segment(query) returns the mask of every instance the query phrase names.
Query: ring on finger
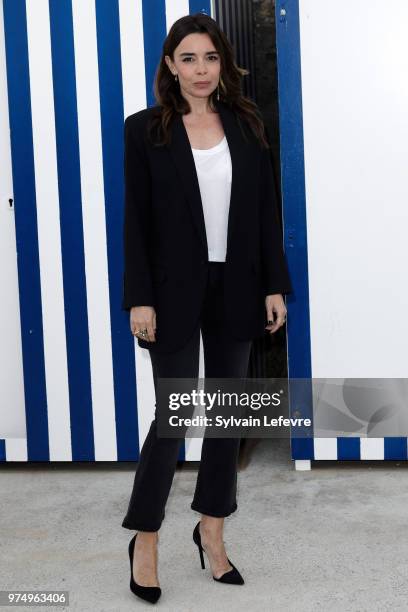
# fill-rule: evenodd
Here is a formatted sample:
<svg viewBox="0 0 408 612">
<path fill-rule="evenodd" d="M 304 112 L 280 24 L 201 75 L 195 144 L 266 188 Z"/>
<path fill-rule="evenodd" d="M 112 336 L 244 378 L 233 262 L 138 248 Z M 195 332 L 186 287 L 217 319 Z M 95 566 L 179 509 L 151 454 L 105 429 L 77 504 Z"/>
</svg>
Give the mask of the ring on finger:
<svg viewBox="0 0 408 612">
<path fill-rule="evenodd" d="M 138 330 L 134 332 L 134 335 L 142 338 L 146 338 L 148 336 L 148 332 L 146 328 L 143 329 L 139 330 Z"/>
</svg>

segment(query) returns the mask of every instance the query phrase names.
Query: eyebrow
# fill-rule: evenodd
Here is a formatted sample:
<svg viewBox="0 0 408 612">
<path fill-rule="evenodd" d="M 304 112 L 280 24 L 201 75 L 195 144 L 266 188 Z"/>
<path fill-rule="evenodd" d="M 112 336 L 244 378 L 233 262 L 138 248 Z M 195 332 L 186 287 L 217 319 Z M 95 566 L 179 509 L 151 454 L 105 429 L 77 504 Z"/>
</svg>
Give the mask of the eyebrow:
<svg viewBox="0 0 408 612">
<path fill-rule="evenodd" d="M 196 55 L 195 53 L 185 52 L 184 53 L 180 53 L 180 56 L 187 56 Z M 215 51 L 207 51 L 206 54 L 219 54 L 219 52 Z"/>
</svg>

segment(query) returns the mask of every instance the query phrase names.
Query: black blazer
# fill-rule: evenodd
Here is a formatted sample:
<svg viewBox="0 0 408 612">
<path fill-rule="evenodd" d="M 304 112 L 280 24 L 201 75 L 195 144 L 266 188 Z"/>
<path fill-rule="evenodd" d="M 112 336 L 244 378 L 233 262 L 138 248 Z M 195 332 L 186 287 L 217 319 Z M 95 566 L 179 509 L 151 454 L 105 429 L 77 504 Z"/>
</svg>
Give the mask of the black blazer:
<svg viewBox="0 0 408 612">
<path fill-rule="evenodd" d="M 128 311 L 134 306 L 154 306 L 156 313 L 156 342 L 150 342 L 137 338 L 139 346 L 162 352 L 168 352 L 181 348 L 190 337 L 199 318 L 205 292 L 208 269 L 208 251 L 204 217 L 196 169 L 188 137 L 181 115 L 177 115 L 171 127 L 171 145 L 156 147 L 148 142 L 145 129 L 150 115 L 156 107 L 150 107 L 128 116 L 124 125 L 125 148 L 124 153 L 125 188 L 124 231 L 124 264 L 122 309 Z M 283 249 L 270 151 L 261 148 L 258 140 L 249 128 L 226 103 L 219 100 L 216 104 L 228 143 L 232 162 L 232 180 L 228 227 L 224 302 L 229 331 L 237 339 L 253 339 L 265 335 L 266 316 L 265 299 L 266 294 L 291 293 L 292 289 Z M 241 128 L 248 137 L 246 142 Z"/>
</svg>

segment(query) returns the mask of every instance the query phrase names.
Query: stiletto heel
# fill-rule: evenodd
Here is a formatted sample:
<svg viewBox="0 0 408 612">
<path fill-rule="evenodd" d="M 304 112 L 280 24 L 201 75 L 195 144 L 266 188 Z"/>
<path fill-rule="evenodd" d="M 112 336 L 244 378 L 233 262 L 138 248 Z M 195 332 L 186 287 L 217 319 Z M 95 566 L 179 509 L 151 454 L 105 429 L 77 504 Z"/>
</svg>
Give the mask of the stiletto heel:
<svg viewBox="0 0 408 612">
<path fill-rule="evenodd" d="M 244 579 L 240 573 L 228 557 L 227 558 L 229 563 L 232 567 L 232 569 L 221 576 L 222 577 L 216 578 L 213 574 L 213 579 L 218 582 L 241 585 L 244 584 Z M 202 546 L 201 541 L 201 537 L 199 529 L 200 520 L 195 527 L 193 533 L 193 541 L 197 546 L 199 551 L 202 569 L 205 569 L 204 558 L 203 551 L 205 550 Z"/>
<path fill-rule="evenodd" d="M 202 569 L 205 569 L 205 565 L 204 558 L 203 549 L 199 544 L 199 549 L 198 547 L 200 557 L 201 565 Z"/>
<path fill-rule="evenodd" d="M 130 589 L 134 594 L 142 599 L 151 603 L 156 603 L 161 595 L 161 588 L 156 586 L 151 586 L 151 587 L 140 585 L 134 580 L 133 575 L 133 561 L 135 542 L 137 534 L 131 539 L 128 547 L 130 562 Z"/>
</svg>

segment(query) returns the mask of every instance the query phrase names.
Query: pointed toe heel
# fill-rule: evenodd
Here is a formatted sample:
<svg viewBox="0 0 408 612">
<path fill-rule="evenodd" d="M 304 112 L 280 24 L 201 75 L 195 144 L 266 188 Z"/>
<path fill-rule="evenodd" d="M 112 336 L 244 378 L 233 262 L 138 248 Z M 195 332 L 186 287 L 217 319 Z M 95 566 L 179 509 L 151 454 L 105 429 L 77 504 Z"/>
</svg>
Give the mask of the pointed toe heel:
<svg viewBox="0 0 408 612">
<path fill-rule="evenodd" d="M 225 583 L 230 584 L 235 584 L 240 585 L 244 584 L 244 579 L 240 573 L 228 557 L 228 561 L 232 567 L 232 569 L 221 576 L 222 577 L 216 578 L 214 575 L 213 578 L 216 581 Z"/>
<path fill-rule="evenodd" d="M 221 582 L 227 584 L 235 584 L 240 585 L 244 584 L 244 579 L 240 573 L 228 557 L 227 558 L 229 563 L 233 568 L 218 578 L 213 576 L 214 581 Z M 200 520 L 195 527 L 193 533 L 193 542 L 197 545 L 200 557 L 200 560 L 202 569 L 205 569 L 204 556 L 204 550 L 201 543 L 201 537 L 199 529 Z"/>
<path fill-rule="evenodd" d="M 151 587 L 140 585 L 134 580 L 133 575 L 133 561 L 135 542 L 137 534 L 131 539 L 128 547 L 130 562 L 130 590 L 138 597 L 150 603 L 156 603 L 161 595 L 161 588 L 156 586 Z"/>
</svg>

